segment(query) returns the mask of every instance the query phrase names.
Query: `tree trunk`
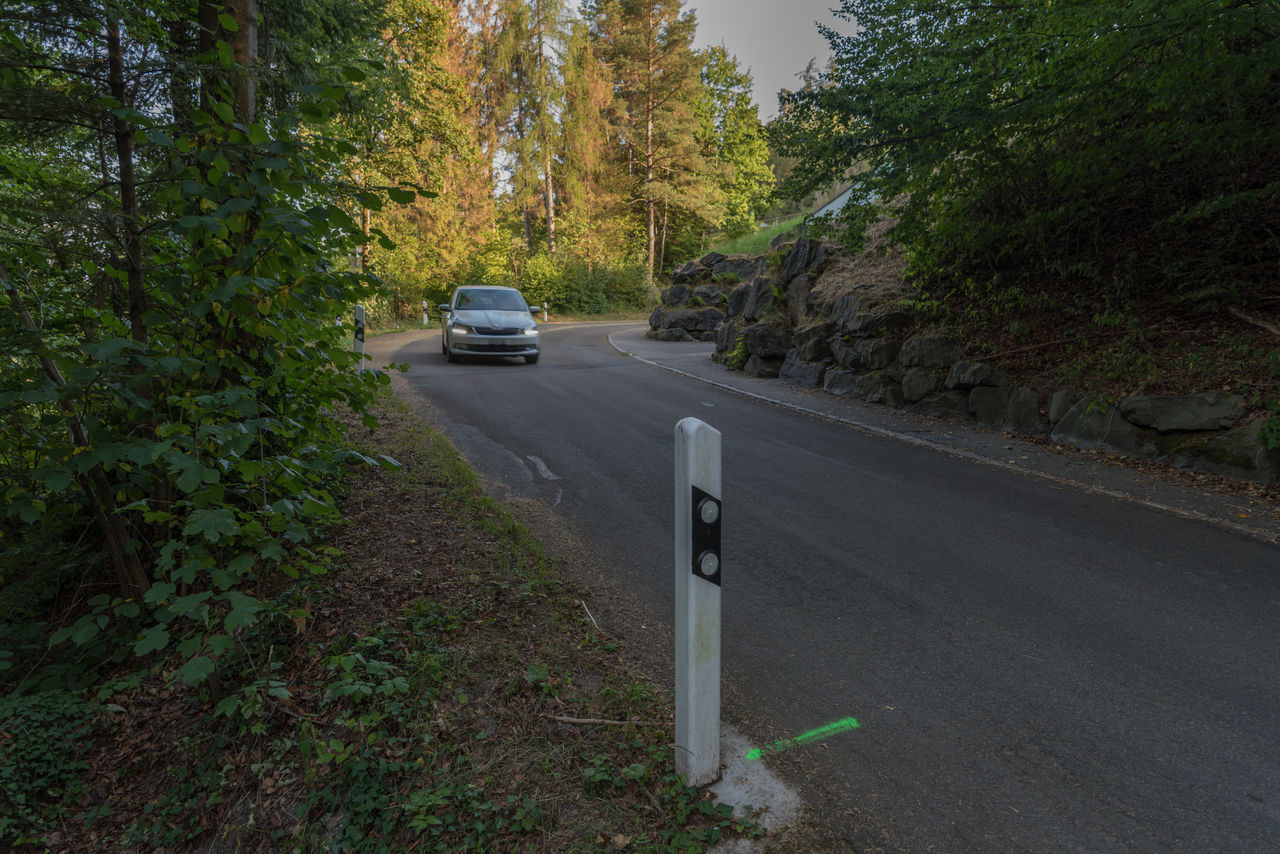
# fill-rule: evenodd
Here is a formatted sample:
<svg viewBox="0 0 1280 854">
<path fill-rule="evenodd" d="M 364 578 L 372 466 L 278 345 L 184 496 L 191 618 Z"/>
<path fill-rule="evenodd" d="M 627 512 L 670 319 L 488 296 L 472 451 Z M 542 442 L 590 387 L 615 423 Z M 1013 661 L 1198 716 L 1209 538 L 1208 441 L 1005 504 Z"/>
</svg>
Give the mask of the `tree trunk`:
<svg viewBox="0 0 1280 854">
<path fill-rule="evenodd" d="M 554 257 L 555 251 L 555 215 L 554 192 L 552 173 L 552 161 L 549 144 L 544 142 L 544 159 L 545 181 L 544 193 L 545 197 L 545 206 L 547 221 L 547 245 L 549 257 Z"/>
<path fill-rule="evenodd" d="M 213 0 L 200 0 L 197 12 L 198 35 L 197 40 L 197 52 L 201 55 L 207 55 L 213 51 L 220 31 L 220 24 L 218 17 L 222 10 L 222 4 Z M 201 73 L 199 95 L 200 108 L 206 113 L 210 111 L 210 92 L 216 88 L 217 79 L 211 69 Z"/>
<path fill-rule="evenodd" d="M 238 68 L 233 77 L 233 88 L 235 100 L 235 112 L 238 120 L 245 124 L 253 123 L 256 115 L 256 81 L 254 68 L 257 63 L 258 48 L 257 29 L 258 9 L 256 0 L 228 0 L 228 7 L 238 26 L 237 30 L 229 36 Z"/>
<path fill-rule="evenodd" d="M 77 480 L 88 502 L 93 517 L 105 541 L 121 595 L 126 598 L 140 599 L 149 587 L 149 579 L 137 555 L 130 547 L 130 537 L 123 519 L 116 514 L 112 488 L 100 464 L 95 464 L 88 472 L 77 476 Z M 26 306 L 22 296 L 4 268 L 0 265 L 0 284 L 7 293 L 22 325 L 31 331 L 37 328 Z M 60 400 L 59 405 L 65 414 L 72 441 L 76 448 L 88 448 L 89 439 L 82 420 L 70 401 Z M 39 360 L 44 373 L 55 386 L 63 386 L 65 381 L 57 365 L 48 356 L 40 356 Z"/>
<path fill-rule="evenodd" d="M 655 36 L 655 25 L 652 6 L 648 10 L 647 33 L 645 125 L 645 193 L 647 244 L 646 248 L 647 264 L 647 282 L 650 292 L 654 287 L 655 233 L 655 202 L 652 189 L 655 155 L 654 128 L 656 107 L 654 97 L 655 55 L 656 51 Z"/>
<path fill-rule="evenodd" d="M 125 267 L 129 293 L 129 318 L 132 340 L 141 343 L 147 342 L 146 311 L 147 305 L 142 266 L 141 240 L 138 216 L 134 162 L 134 127 L 123 119 L 116 117 L 113 123 L 117 160 L 121 213 L 124 229 Z M 107 25 L 107 35 L 110 91 L 113 98 L 125 105 L 130 103 L 124 80 L 123 59 L 118 21 L 112 18 Z"/>
<path fill-rule="evenodd" d="M 661 229 L 659 247 L 657 254 L 657 263 L 660 271 L 665 258 L 665 248 L 667 235 L 668 219 L 668 214 L 667 203 L 664 201 L 663 205 Z"/>
<path fill-rule="evenodd" d="M 363 238 L 362 245 L 358 247 L 352 262 L 352 272 L 363 273 L 367 270 L 367 256 L 369 248 L 369 236 L 371 232 L 371 210 L 362 206 L 360 210 L 360 225 Z"/>
<path fill-rule="evenodd" d="M 544 28 L 546 22 L 542 6 L 539 2 L 535 7 L 536 43 L 537 56 L 539 116 L 540 134 L 543 159 L 544 183 L 543 193 L 547 227 L 546 243 L 549 257 L 555 257 L 555 211 L 551 145 L 548 131 L 550 88 L 546 67 L 545 42 L 546 34 Z"/>
<path fill-rule="evenodd" d="M 654 173 L 654 143 L 653 139 L 654 121 L 654 110 L 652 88 L 650 90 L 646 106 L 645 161 L 645 198 L 647 243 L 646 244 L 647 282 L 651 291 L 654 283 L 655 239 L 655 201 L 652 188 Z"/>
</svg>

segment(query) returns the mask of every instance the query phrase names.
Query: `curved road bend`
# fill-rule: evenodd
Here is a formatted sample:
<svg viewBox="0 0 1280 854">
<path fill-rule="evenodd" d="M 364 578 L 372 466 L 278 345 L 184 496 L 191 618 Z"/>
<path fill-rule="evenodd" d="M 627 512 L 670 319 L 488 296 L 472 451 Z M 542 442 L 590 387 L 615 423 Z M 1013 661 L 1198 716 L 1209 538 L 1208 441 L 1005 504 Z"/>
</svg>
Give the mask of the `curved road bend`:
<svg viewBox="0 0 1280 854">
<path fill-rule="evenodd" d="M 761 745 L 852 715 L 862 727 L 767 759 L 799 788 L 836 848 L 917 852 L 1255 852 L 1274 850 L 1280 839 L 1280 547 L 1230 531 L 875 435 L 742 396 L 629 359 L 610 347 L 605 335 L 624 326 L 544 325 L 541 363 L 445 364 L 436 330 L 387 335 L 369 342 L 375 360 L 407 362 L 410 390 L 429 399 L 449 435 L 482 474 L 509 493 L 541 501 L 606 557 L 617 588 L 635 596 L 661 625 L 671 625 L 672 428 L 681 417 L 699 416 L 724 434 L 724 632 L 725 718 Z"/>
</svg>

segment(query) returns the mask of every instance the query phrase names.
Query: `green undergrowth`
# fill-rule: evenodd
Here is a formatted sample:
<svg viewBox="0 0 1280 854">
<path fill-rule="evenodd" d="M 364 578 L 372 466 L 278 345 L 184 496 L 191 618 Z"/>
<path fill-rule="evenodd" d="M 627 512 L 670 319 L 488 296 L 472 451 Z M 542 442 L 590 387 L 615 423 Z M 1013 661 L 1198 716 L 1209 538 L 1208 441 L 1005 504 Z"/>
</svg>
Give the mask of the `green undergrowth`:
<svg viewBox="0 0 1280 854">
<path fill-rule="evenodd" d="M 1264 422 L 1264 434 L 1274 447 L 1280 447 L 1280 352 L 1272 332 L 1248 318 L 1267 318 L 1272 309 L 1263 289 L 1242 290 L 1234 302 L 1181 302 L 1152 294 L 1135 294 L 1115 288 L 1089 288 L 1078 282 L 1072 287 L 1028 280 L 1019 285 L 998 279 L 986 282 L 920 284 L 902 306 L 914 314 L 916 322 L 908 334 L 933 333 L 963 342 L 966 358 L 1001 367 L 1019 383 L 1043 390 L 1070 389 L 1108 407 L 1130 396 L 1220 391 L 1239 396 Z"/>
<path fill-rule="evenodd" d="M 342 508 L 345 524 L 331 535 L 330 570 L 257 595 L 284 603 L 290 619 L 253 625 L 236 636 L 247 652 L 239 677 L 187 688 L 172 678 L 178 659 L 138 672 L 119 662 L 73 690 L 28 693 L 0 704 L 0 745 L 7 756 L 0 773 L 0 840 L 23 850 L 458 851 L 700 851 L 726 837 L 755 835 L 759 830 L 680 782 L 673 772 L 671 711 L 667 697 L 629 668 L 617 641 L 596 628 L 552 553 L 481 488 L 473 472 L 443 435 L 419 421 L 398 400 L 386 399 L 376 433 L 350 424 L 357 451 L 391 455 L 400 469 L 354 472 Z"/>
<path fill-rule="evenodd" d="M 718 252 L 727 255 L 741 254 L 754 255 L 763 255 L 768 251 L 771 241 L 780 234 L 785 234 L 795 229 L 804 221 L 805 215 L 800 214 L 791 218 L 759 230 L 752 234 L 714 246 L 710 251 Z"/>
</svg>

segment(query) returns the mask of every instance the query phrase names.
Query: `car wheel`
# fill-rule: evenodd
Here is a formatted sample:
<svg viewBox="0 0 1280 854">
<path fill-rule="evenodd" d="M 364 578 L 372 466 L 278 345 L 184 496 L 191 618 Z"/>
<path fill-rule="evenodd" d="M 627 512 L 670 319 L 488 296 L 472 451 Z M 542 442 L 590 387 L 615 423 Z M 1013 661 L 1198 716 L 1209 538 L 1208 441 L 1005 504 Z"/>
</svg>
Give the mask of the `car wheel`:
<svg viewBox="0 0 1280 854">
<path fill-rule="evenodd" d="M 531 365 L 536 364 L 540 355 L 536 354 L 534 355 L 528 355 L 524 357 L 526 364 Z"/>
</svg>

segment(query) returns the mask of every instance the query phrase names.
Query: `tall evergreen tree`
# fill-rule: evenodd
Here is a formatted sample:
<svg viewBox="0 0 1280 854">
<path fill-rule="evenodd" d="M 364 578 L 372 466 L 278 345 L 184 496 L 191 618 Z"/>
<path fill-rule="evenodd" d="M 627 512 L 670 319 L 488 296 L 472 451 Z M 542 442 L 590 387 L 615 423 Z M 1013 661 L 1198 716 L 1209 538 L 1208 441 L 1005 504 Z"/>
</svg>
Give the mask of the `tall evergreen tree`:
<svg viewBox="0 0 1280 854">
<path fill-rule="evenodd" d="M 522 213 L 526 244 L 533 248 L 535 207 L 541 207 L 548 255 L 555 252 L 555 179 L 553 159 L 557 132 L 557 122 L 563 99 L 558 57 L 564 38 L 566 21 L 563 0 L 501 0 L 498 11 L 502 26 L 494 54 L 499 72 L 505 79 L 503 110 L 505 117 L 505 139 L 503 145 L 509 167 L 512 188 Z"/>
<path fill-rule="evenodd" d="M 619 216 L 621 189 L 617 171 L 612 168 L 609 117 L 614 98 L 611 72 L 601 59 L 584 21 L 574 20 L 567 38 L 562 67 L 564 86 L 564 104 L 561 116 L 558 160 L 561 166 L 560 197 L 561 222 L 566 224 L 566 236 L 589 268 L 620 258 L 619 247 L 626 245 L 625 224 Z"/>
<path fill-rule="evenodd" d="M 702 62 L 691 46 L 697 22 L 692 12 L 682 13 L 681 0 L 593 0 L 583 5 L 605 61 L 614 71 L 616 137 L 633 184 L 633 199 L 642 212 L 645 237 L 645 255 L 648 281 L 652 285 L 663 215 L 675 207 L 693 211 L 712 222 L 717 219 L 714 181 L 699 141 L 695 106 L 701 98 L 700 74 Z"/>
</svg>

